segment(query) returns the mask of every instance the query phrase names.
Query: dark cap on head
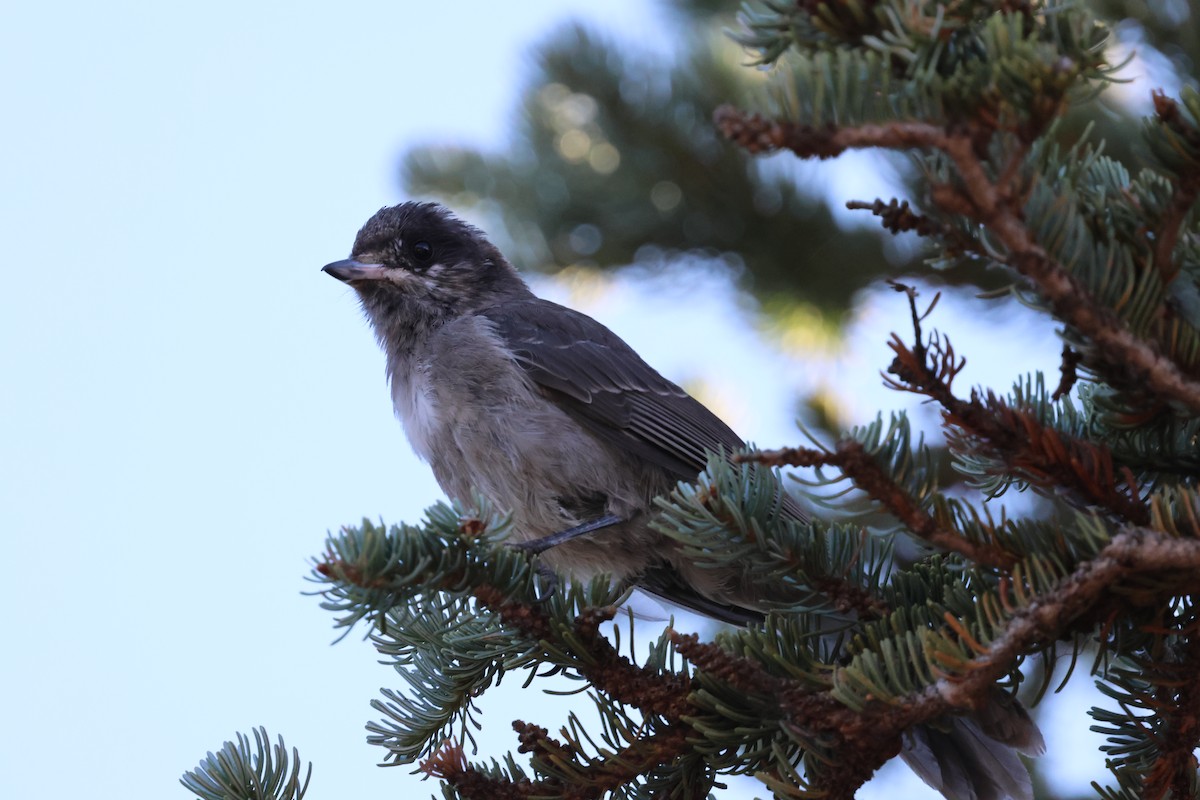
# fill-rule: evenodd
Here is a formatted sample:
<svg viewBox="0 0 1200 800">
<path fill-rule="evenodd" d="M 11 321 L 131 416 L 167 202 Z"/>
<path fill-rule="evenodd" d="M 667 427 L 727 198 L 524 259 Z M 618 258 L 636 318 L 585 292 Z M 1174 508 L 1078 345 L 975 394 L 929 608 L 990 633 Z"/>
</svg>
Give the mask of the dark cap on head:
<svg viewBox="0 0 1200 800">
<path fill-rule="evenodd" d="M 438 203 L 409 202 L 383 208 L 368 220 L 358 233 L 349 259 L 326 265 L 324 271 L 354 287 L 362 299 L 368 315 L 374 316 L 374 305 L 382 302 L 393 308 L 399 302 L 421 316 L 452 316 L 497 302 L 505 297 L 526 296 L 530 293 L 521 278 L 481 230 L 461 220 Z"/>
<path fill-rule="evenodd" d="M 412 252 L 412 247 L 422 241 L 429 245 L 439 260 L 480 261 L 497 253 L 481 230 L 461 220 L 440 204 L 427 202 L 409 202 L 394 206 L 382 208 L 366 222 L 357 234 L 352 250 L 352 257 L 364 261 L 363 256 L 374 255 L 382 259 L 379 263 L 394 265 Z M 484 253 L 485 249 L 493 252 Z"/>
</svg>

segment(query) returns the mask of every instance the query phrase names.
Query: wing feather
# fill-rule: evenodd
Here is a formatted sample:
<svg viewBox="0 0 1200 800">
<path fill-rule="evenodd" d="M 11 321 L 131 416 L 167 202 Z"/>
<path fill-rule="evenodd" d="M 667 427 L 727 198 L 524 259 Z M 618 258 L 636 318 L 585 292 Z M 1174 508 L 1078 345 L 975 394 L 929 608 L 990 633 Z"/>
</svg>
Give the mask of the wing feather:
<svg viewBox="0 0 1200 800">
<path fill-rule="evenodd" d="M 646 363 L 630 346 L 604 326 L 587 316 L 548 301 L 537 298 L 485 309 L 481 314 L 492 322 L 497 333 L 532 379 L 565 409 L 603 441 L 664 467 L 677 479 L 692 479 L 705 468 L 707 451 L 732 451 L 745 446 L 740 437 L 714 414 Z"/>
</svg>

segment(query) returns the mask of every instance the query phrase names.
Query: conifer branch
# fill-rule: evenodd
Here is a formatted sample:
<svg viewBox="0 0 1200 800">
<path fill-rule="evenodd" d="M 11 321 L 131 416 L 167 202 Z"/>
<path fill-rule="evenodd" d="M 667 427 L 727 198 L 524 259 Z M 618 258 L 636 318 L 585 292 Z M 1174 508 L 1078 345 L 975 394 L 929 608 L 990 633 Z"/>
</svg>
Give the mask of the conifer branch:
<svg viewBox="0 0 1200 800">
<path fill-rule="evenodd" d="M 1173 538 L 1158 530 L 1131 528 L 1116 536 L 1097 556 L 1080 564 L 1053 589 L 1036 597 L 1025 607 L 1014 609 L 1000 634 L 984 645 L 974 641 L 969 649 L 977 655 L 937 680 L 933 685 L 887 703 L 873 703 L 856 712 L 835 701 L 830 694 L 795 687 L 781 695 L 794 725 L 810 726 L 804 730 L 833 734 L 846 744 L 855 757 L 838 760 L 841 766 L 855 765 L 858 758 L 867 758 L 874 748 L 886 761 L 888 742 L 902 731 L 945 714 L 977 710 L 993 700 L 996 682 L 1008 674 L 1023 656 L 1068 634 L 1083 619 L 1093 618 L 1095 610 L 1107 604 L 1110 593 L 1124 583 L 1151 576 L 1165 581 L 1161 593 L 1167 596 L 1188 586 L 1200 564 L 1200 540 Z M 1197 728 L 1189 727 L 1178 751 L 1190 754 Z M 1197 699 L 1192 697 L 1184 714 L 1189 725 L 1199 718 L 1191 714 Z M 1177 782 L 1178 771 L 1170 773 Z"/>
<path fill-rule="evenodd" d="M 1082 359 L 1082 355 L 1077 351 L 1071 348 L 1069 344 L 1064 344 L 1062 349 L 1060 369 L 1060 381 L 1050 399 L 1055 402 L 1068 395 L 1078 380 L 1077 368 Z"/>
<path fill-rule="evenodd" d="M 692 731 L 690 726 L 683 724 L 662 728 L 640 738 L 608 757 L 594 760 L 583 766 L 579 764 L 582 754 L 575 748 L 552 739 L 545 728 L 518 721 L 512 725 L 519 735 L 520 743 L 519 752 L 528 753 L 541 762 L 569 770 L 570 781 L 546 781 L 560 785 L 556 795 L 583 800 L 602 797 L 608 792 L 631 783 L 660 765 L 669 764 L 692 751 L 692 745 L 688 738 Z"/>
<path fill-rule="evenodd" d="M 694 710 L 690 703 L 691 681 L 686 675 L 664 673 L 636 665 L 620 654 L 600 632 L 600 625 L 616 615 L 615 607 L 587 608 L 574 619 L 573 633 L 585 647 L 587 658 L 579 661 L 578 670 L 592 685 L 623 703 L 637 708 L 647 715 L 657 715 L 670 722 L 676 722 Z M 565 644 L 545 610 L 537 605 L 509 598 L 500 589 L 485 583 L 474 588 L 471 593 L 485 607 L 497 612 L 505 623 L 518 629 L 531 639 Z"/>
<path fill-rule="evenodd" d="M 583 753 L 549 739 L 545 730 L 521 721 L 513 722 L 522 742 L 520 750 L 556 764 L 573 777 L 569 782 L 551 779 L 534 782 L 487 775 L 470 765 L 458 745 L 447 745 L 421 764 L 425 773 L 445 780 L 467 798 L 523 798 L 537 796 L 557 796 L 589 800 L 630 782 L 659 765 L 669 763 L 691 751 L 691 726 L 682 719 L 698 711 L 690 700 L 691 680 L 687 675 L 662 672 L 638 666 L 619 654 L 599 628 L 616 614 L 614 607 L 588 608 L 576 617 L 572 628 L 578 671 L 591 685 L 610 698 L 639 709 L 649 718 L 662 718 L 649 733 L 612 756 L 584 763 Z M 470 591 L 483 606 L 496 612 L 504 623 L 513 626 L 531 638 L 570 647 L 543 608 L 508 597 L 501 591 L 485 582 Z M 356 571 L 339 570 L 344 579 Z"/>
<path fill-rule="evenodd" d="M 877 462 L 858 441 L 843 438 L 836 445 L 834 451 L 792 447 L 753 452 L 739 456 L 739 460 L 756 462 L 771 466 L 834 466 L 902 523 L 914 535 L 932 545 L 961 555 L 980 565 L 1008 569 L 1016 562 L 1016 557 L 999 546 L 972 542 L 952 527 L 946 527 L 921 507 L 920 503 L 895 480 L 889 471 Z"/>
<path fill-rule="evenodd" d="M 419 769 L 427 775 L 444 781 L 455 789 L 466 800 L 525 800 L 532 797 L 543 797 L 564 796 L 563 787 L 547 781 L 514 780 L 488 775 L 470 766 L 462 746 L 456 743 L 448 743 L 422 762 Z"/>
<path fill-rule="evenodd" d="M 820 769 L 811 782 L 835 797 L 848 797 L 884 761 L 894 755 L 900 732 L 945 714 L 979 709 L 994 698 L 995 686 L 1024 655 L 1061 638 L 1108 604 L 1112 592 L 1129 583 L 1144 586 L 1149 575 L 1163 582 L 1161 591 L 1165 596 L 1182 589 L 1200 567 L 1200 540 L 1175 538 L 1155 529 L 1130 528 L 1117 536 L 1093 558 L 1081 563 L 1054 588 L 1019 608 L 1005 604 L 1011 615 L 999 634 L 983 644 L 963 628 L 953 626 L 975 657 L 955 665 L 932 685 L 907 696 L 894 698 L 889 703 L 870 703 L 862 709 L 850 709 L 828 692 L 766 674 L 760 667 L 713 644 L 700 643 L 694 636 L 671 636 L 681 653 L 701 670 L 728 682 L 743 693 L 778 697 L 788 725 L 806 740 L 835 737 L 840 775 L 828 775 Z M 1184 759 L 1200 734 L 1200 691 L 1186 697 L 1180 719 L 1183 740 L 1170 757 Z M 1161 768 L 1178 781 L 1177 760 Z M 1193 659 L 1200 649 L 1189 643 L 1188 659 Z M 836 670 L 829 680 L 836 682 Z"/>
<path fill-rule="evenodd" d="M 694 564 L 734 565 L 757 587 L 753 590 L 773 607 L 810 603 L 819 594 L 821 603 L 834 611 L 857 614 L 862 619 L 874 619 L 886 612 L 887 606 L 874 591 L 887 558 L 888 545 L 861 528 L 807 524 L 781 516 L 780 491 L 774 479 L 762 480 L 768 473 L 748 465 L 754 461 L 754 455 L 732 454 L 729 459 L 713 458 L 695 486 L 681 484 L 656 503 L 664 513 L 652 524 L 681 544 Z M 761 581 L 764 574 L 783 576 L 782 580 L 771 579 L 771 590 Z"/>
<path fill-rule="evenodd" d="M 1095 300 L 1080 281 L 1047 255 L 1044 249 L 1035 243 L 1029 231 L 1012 209 L 999 209 L 985 222 L 1010 253 L 1006 260 L 1023 275 L 1032 280 L 1051 305 L 1056 315 L 1095 343 L 1094 353 L 1105 373 L 1116 386 L 1131 385 L 1144 386 L 1166 399 L 1183 405 L 1195 412 L 1200 412 L 1200 382 L 1185 373 L 1153 342 L 1139 338 L 1113 313 Z"/>
<path fill-rule="evenodd" d="M 615 615 L 615 608 L 585 610 L 575 621 L 575 631 L 587 648 L 594 662 L 581 667 L 581 672 L 593 686 L 621 702 L 635 707 L 648 715 L 657 715 L 669 722 L 678 722 L 696 710 L 689 696 L 693 688 L 692 681 L 687 675 L 663 673 L 633 664 L 627 657 L 620 655 L 609 641 L 600 633 L 600 625 Z"/>
<path fill-rule="evenodd" d="M 714 122 L 724 136 L 754 156 L 787 149 L 801 158 L 832 158 L 852 149 L 878 147 L 890 149 L 929 148 L 948 150 L 955 139 L 938 126 L 922 122 L 893 122 L 881 125 L 872 124 L 850 127 L 823 126 L 819 127 L 771 119 L 757 113 L 747 113 L 727 104 L 714 111 Z"/>
<path fill-rule="evenodd" d="M 913 319 L 914 343 L 911 349 L 895 334 L 888 345 L 897 356 L 888 371 L 897 378 L 887 380 L 893 387 L 929 396 L 943 407 L 946 423 L 988 444 L 991 450 L 1013 470 L 1050 493 L 1059 488 L 1067 488 L 1086 503 L 1100 506 L 1122 520 L 1135 524 L 1145 524 L 1149 519 L 1149 508 L 1135 495 L 1128 493 L 1126 475 L 1119 481 L 1110 450 L 1102 444 L 1085 441 L 1043 424 L 1033 413 L 1010 406 L 990 391 L 983 398 L 974 390 L 969 401 L 953 394 L 951 383 L 964 362 L 957 358 L 948 340 L 938 336 L 923 337 L 915 303 L 915 292 L 909 288 L 908 297 Z"/>
<path fill-rule="evenodd" d="M 1033 413 L 1010 406 L 990 390 L 982 397 L 974 390 L 969 401 L 959 398 L 931 371 L 918 366 L 921 362 L 897 337 L 889 344 L 898 357 L 889 370 L 913 391 L 927 395 L 943 406 L 945 423 L 987 444 L 990 451 L 1014 472 L 1046 492 L 1052 493 L 1061 488 L 1069 489 L 1082 503 L 1101 507 L 1118 518 L 1134 524 L 1143 524 L 1149 520 L 1149 509 L 1139 498 L 1130 495 L 1128 476 L 1116 470 L 1111 452 L 1105 445 L 1082 440 L 1043 424 Z"/>
<path fill-rule="evenodd" d="M 1021 655 L 1051 643 L 1069 631 L 1091 611 L 1103 605 L 1107 596 L 1128 579 L 1153 575 L 1163 581 L 1162 594 L 1168 595 L 1191 584 L 1200 565 L 1200 540 L 1174 538 L 1154 529 L 1130 527 L 1119 534 L 1094 557 L 1081 563 L 1052 590 L 1034 598 L 1028 605 L 1014 611 L 1003 632 L 988 643 L 984 652 L 972 660 L 967 668 L 939 679 L 933 688 L 943 701 L 958 709 L 977 708 L 998 680 L 1008 673 Z"/>
<path fill-rule="evenodd" d="M 862 709 L 851 709 L 841 702 L 828 690 L 822 690 L 800 681 L 774 677 L 752 660 L 740 657 L 713 643 L 703 643 L 694 635 L 682 635 L 672 631 L 671 639 L 680 653 L 706 675 L 726 682 L 740 692 L 754 697 L 769 698 L 768 703 L 778 707 L 784 725 L 802 742 L 822 742 L 821 750 L 838 753 L 837 766 L 823 764 L 819 759 L 814 761 L 808 781 L 815 794 L 830 798 L 851 798 L 879 767 L 898 752 L 903 730 L 947 711 L 948 707 L 935 696 L 921 703 L 871 703 Z"/>
<path fill-rule="evenodd" d="M 1196 774 L 1196 758 L 1194 752 L 1200 745 L 1200 683 L 1195 679 L 1200 673 L 1200 621 L 1193 616 L 1189 624 L 1181 633 L 1185 638 L 1178 661 L 1159 664 L 1155 670 L 1163 674 L 1158 678 L 1159 694 L 1156 705 L 1162 721 L 1160 728 L 1163 734 L 1156 743 L 1158 751 L 1157 757 L 1146 773 L 1144 796 L 1145 800 L 1157 800 L 1168 797 L 1183 799 L 1194 797 Z"/>
<path fill-rule="evenodd" d="M 1200 169 L 1193 165 L 1190 169 L 1184 169 L 1174 182 L 1174 190 L 1166 208 L 1160 229 L 1155 233 L 1154 254 L 1154 263 L 1166 284 L 1175 279 L 1180 267 L 1173 259 L 1173 253 L 1186 218 L 1200 196 Z M 1176 101 L 1168 97 L 1160 91 L 1154 91 L 1152 97 L 1156 116 L 1161 123 L 1181 137 L 1192 151 L 1200 151 L 1200 132 L 1185 120 Z"/>
<path fill-rule="evenodd" d="M 685 658 L 701 671 L 716 679 L 724 682 L 741 692 L 765 696 L 777 695 L 783 684 L 782 680 L 770 674 L 757 662 L 749 658 L 737 656 L 724 648 L 712 643 L 701 642 L 697 634 L 684 634 L 669 629 L 668 637 L 679 654 Z"/>
<path fill-rule="evenodd" d="M 937 150 L 946 154 L 954 165 L 959 179 L 958 185 L 943 183 L 930 186 L 930 197 L 943 211 L 960 215 L 986 227 L 1001 246 L 995 255 L 1033 283 L 1058 317 L 1095 343 L 1094 356 L 1116 385 L 1135 385 L 1200 412 L 1200 381 L 1187 374 L 1163 352 L 1160 344 L 1139 337 L 1114 313 L 1097 301 L 1084 284 L 1039 245 L 1022 219 L 1015 174 L 1010 176 L 1014 185 L 999 185 L 990 179 L 981 160 L 977 140 L 981 132 L 962 125 L 953 130 L 926 122 L 904 121 L 848 127 L 814 126 L 774 120 L 725 105 L 716 110 L 714 120 L 721 133 L 753 155 L 788 150 L 800 157 L 831 158 L 851 149 L 870 148 Z"/>
<path fill-rule="evenodd" d="M 893 234 L 911 231 L 922 237 L 935 237 L 945 244 L 946 256 L 953 257 L 967 253 L 984 258 L 989 257 L 985 249 L 974 239 L 966 235 L 963 231 L 929 216 L 918 213 L 912 210 L 908 201 L 895 198 L 886 203 L 878 198 L 870 203 L 853 200 L 846 202 L 846 208 L 853 210 L 867 210 L 880 219 L 883 228 Z"/>
</svg>

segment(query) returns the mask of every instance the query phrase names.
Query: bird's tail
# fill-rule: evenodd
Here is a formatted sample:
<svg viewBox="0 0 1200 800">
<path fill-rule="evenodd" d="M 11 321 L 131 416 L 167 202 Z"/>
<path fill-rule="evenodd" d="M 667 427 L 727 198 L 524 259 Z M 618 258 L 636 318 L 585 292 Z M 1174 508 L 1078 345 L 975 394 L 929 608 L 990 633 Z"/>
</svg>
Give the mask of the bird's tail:
<svg viewBox="0 0 1200 800">
<path fill-rule="evenodd" d="M 951 800 L 1033 800 L 1031 776 L 1018 754 L 1040 756 L 1046 749 L 1041 732 L 1021 703 L 1007 693 L 997 690 L 986 707 L 969 715 L 956 716 L 911 729 L 904 734 L 901 758 L 925 782 Z"/>
</svg>

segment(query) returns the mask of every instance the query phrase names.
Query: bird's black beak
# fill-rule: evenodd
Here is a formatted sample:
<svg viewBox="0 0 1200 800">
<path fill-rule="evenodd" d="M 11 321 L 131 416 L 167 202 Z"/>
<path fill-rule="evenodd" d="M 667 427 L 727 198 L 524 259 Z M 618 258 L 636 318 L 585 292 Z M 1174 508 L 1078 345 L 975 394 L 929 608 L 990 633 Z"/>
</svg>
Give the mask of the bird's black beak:
<svg viewBox="0 0 1200 800">
<path fill-rule="evenodd" d="M 363 281 L 371 281 L 380 279 L 384 274 L 385 269 L 382 265 L 365 263 L 352 259 L 345 259 L 325 265 L 321 270 L 342 281 L 351 284 Z"/>
</svg>

